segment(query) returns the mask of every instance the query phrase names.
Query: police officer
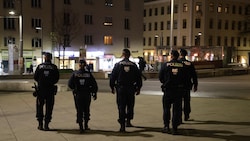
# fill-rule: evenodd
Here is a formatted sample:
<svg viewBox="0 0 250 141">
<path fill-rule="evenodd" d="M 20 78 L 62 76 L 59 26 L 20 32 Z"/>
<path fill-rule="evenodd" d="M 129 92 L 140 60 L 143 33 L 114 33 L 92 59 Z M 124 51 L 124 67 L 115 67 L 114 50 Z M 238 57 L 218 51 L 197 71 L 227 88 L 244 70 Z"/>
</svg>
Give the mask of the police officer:
<svg viewBox="0 0 250 141">
<path fill-rule="evenodd" d="M 192 62 L 186 59 L 187 51 L 185 49 L 181 49 L 180 52 L 180 58 L 179 60 L 183 62 L 187 68 L 187 74 L 188 78 L 187 79 L 187 85 L 185 90 L 185 94 L 183 96 L 183 101 L 184 105 L 183 106 L 184 116 L 184 120 L 187 121 L 190 117 L 191 110 L 190 99 L 191 101 L 190 90 L 194 89 L 192 90 L 195 92 L 197 91 L 198 83 L 197 74 L 194 66 Z"/>
<path fill-rule="evenodd" d="M 120 132 L 126 132 L 125 130 L 125 126 L 130 127 L 132 126 L 131 121 L 133 119 L 134 113 L 135 95 L 139 95 L 142 84 L 141 74 L 136 64 L 130 61 L 129 58 L 131 54 L 129 50 L 127 49 L 123 49 L 123 55 L 124 59 L 117 63 L 115 65 L 112 71 L 110 78 L 110 85 L 111 91 L 114 95 L 115 91 L 115 87 L 116 88 L 117 96 L 117 104 L 119 113 L 119 117 L 118 121 L 120 124 Z"/>
<path fill-rule="evenodd" d="M 162 131 L 164 133 L 170 133 L 170 128 L 169 128 L 171 113 L 170 114 L 171 108 L 172 104 L 173 105 L 172 114 L 172 134 L 177 134 L 177 129 L 180 124 L 181 109 L 182 99 L 185 83 L 186 76 L 185 75 L 185 70 L 184 66 L 182 62 L 178 61 L 179 54 L 177 50 L 172 50 L 171 55 L 171 61 L 164 63 L 159 73 L 159 79 L 162 84 L 162 89 L 164 94 L 162 99 L 163 105 L 163 115 L 164 127 Z"/>
<path fill-rule="evenodd" d="M 39 123 L 38 128 L 40 130 L 45 130 L 45 131 L 49 130 L 49 122 L 50 122 L 52 118 L 52 114 L 54 103 L 55 97 L 57 90 L 57 86 L 55 86 L 59 79 L 59 72 L 56 65 L 52 64 L 51 59 L 52 61 L 52 54 L 50 53 L 46 53 L 44 54 L 45 58 L 44 57 L 45 62 L 37 66 L 34 76 L 34 80 L 37 81 L 38 85 L 38 93 L 36 103 L 36 116 Z M 44 105 L 46 105 L 45 112 L 45 117 L 44 114 L 43 109 Z M 44 128 L 43 125 L 43 119 L 45 122 Z"/>
<path fill-rule="evenodd" d="M 81 68 L 77 71 L 73 72 L 68 82 L 68 86 L 73 90 L 74 100 L 77 113 L 77 118 L 76 122 L 79 124 L 80 132 L 81 133 L 83 133 L 85 128 L 85 130 L 89 130 L 88 123 L 90 119 L 90 112 L 91 96 L 93 96 L 93 99 L 96 100 L 97 98 L 97 94 L 98 88 L 97 83 L 95 79 L 89 69 L 87 65 L 86 60 L 82 59 L 79 62 L 79 68 Z M 84 129 L 83 126 L 83 118 L 84 120 Z"/>
</svg>

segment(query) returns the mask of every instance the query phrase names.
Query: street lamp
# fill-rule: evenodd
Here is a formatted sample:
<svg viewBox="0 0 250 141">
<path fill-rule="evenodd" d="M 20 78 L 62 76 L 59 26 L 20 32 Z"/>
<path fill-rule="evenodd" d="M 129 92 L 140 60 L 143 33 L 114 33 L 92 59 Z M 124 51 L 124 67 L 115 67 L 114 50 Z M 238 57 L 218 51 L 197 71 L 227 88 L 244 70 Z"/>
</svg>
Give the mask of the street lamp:
<svg viewBox="0 0 250 141">
<path fill-rule="evenodd" d="M 41 43 L 40 41 L 41 45 L 41 63 L 43 63 L 43 28 L 41 27 L 37 27 L 35 28 L 38 32 L 39 29 L 41 32 Z"/>
</svg>

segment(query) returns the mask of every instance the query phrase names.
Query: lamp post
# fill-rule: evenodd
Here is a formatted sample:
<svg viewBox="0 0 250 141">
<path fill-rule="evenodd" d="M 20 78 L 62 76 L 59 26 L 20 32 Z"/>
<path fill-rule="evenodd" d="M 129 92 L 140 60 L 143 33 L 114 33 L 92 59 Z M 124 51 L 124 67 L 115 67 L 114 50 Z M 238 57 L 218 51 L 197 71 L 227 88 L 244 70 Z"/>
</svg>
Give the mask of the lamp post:
<svg viewBox="0 0 250 141">
<path fill-rule="evenodd" d="M 171 52 L 173 48 L 173 30 L 174 16 L 174 0 L 171 0 L 171 15 L 170 20 L 171 18 L 170 31 L 170 48 L 169 55 L 171 55 Z"/>
<path fill-rule="evenodd" d="M 41 27 L 37 27 L 34 29 L 42 31 L 41 32 L 41 43 L 40 41 L 41 45 L 41 63 L 43 63 L 43 28 Z"/>
<path fill-rule="evenodd" d="M 23 74 L 24 70 L 24 65 L 23 50 L 23 21 L 22 12 L 22 8 L 21 8 L 20 12 L 21 11 L 19 16 L 15 16 L 16 13 L 14 11 L 10 11 L 9 14 L 12 15 L 8 17 L 11 18 L 18 18 L 19 20 L 19 40 L 20 38 L 19 47 L 19 61 L 18 59 L 19 67 L 19 73 L 22 74 Z M 20 7 L 22 7 L 22 6 L 21 2 L 20 5 L 21 3 Z M 23 0 L 19 1 L 22 2 L 22 1 Z"/>
</svg>

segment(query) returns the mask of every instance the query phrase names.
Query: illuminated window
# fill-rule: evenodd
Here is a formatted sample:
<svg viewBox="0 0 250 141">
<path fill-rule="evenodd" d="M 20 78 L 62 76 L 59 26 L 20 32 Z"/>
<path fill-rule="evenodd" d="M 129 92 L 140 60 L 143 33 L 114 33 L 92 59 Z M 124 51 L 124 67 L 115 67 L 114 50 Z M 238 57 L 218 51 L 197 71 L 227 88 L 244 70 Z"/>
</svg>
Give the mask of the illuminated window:
<svg viewBox="0 0 250 141">
<path fill-rule="evenodd" d="M 222 4 L 219 4 L 218 7 L 217 12 L 220 13 L 222 12 Z"/>
<path fill-rule="evenodd" d="M 197 2 L 196 5 L 195 10 L 197 11 L 201 11 L 202 10 L 202 6 L 201 2 Z"/>
<path fill-rule="evenodd" d="M 104 45 L 112 45 L 113 43 L 113 41 L 112 36 L 104 36 Z"/>
<path fill-rule="evenodd" d="M 227 6 L 224 8 L 225 13 L 229 13 L 229 5 L 225 5 Z"/>
<path fill-rule="evenodd" d="M 113 7 L 113 0 L 105 0 L 105 6 L 109 7 Z"/>
<path fill-rule="evenodd" d="M 105 26 L 112 26 L 112 17 L 105 17 L 104 27 Z"/>
<path fill-rule="evenodd" d="M 189 4 L 185 3 L 183 5 L 183 12 L 187 12 L 188 10 L 188 5 Z"/>
</svg>

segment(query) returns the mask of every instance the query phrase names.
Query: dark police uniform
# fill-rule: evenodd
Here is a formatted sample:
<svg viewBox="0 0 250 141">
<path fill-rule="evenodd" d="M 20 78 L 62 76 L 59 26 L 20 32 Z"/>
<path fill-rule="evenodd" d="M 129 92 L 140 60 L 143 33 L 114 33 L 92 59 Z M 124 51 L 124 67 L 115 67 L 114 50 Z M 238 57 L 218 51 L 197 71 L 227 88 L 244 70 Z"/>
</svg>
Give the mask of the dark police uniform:
<svg viewBox="0 0 250 141">
<path fill-rule="evenodd" d="M 172 122 L 173 134 L 177 133 L 177 128 L 180 123 L 181 110 L 182 100 L 182 96 L 183 96 L 186 79 L 185 72 L 184 64 L 181 62 L 177 60 L 178 56 L 179 56 L 177 51 L 173 51 L 177 57 L 168 62 L 164 63 L 159 73 L 159 79 L 162 84 L 163 91 L 164 93 L 162 101 L 163 103 L 163 115 L 164 125 L 163 132 L 169 132 L 169 126 L 171 114 L 170 112 L 171 110 L 171 105 L 173 105 L 172 116 Z"/>
<path fill-rule="evenodd" d="M 97 94 L 96 96 L 98 89 L 97 83 L 95 79 L 89 70 L 85 67 L 86 68 L 82 69 L 81 68 L 77 71 L 73 72 L 73 73 L 68 82 L 68 86 L 73 90 L 75 105 L 77 113 L 77 118 L 76 122 L 79 124 L 81 133 L 83 131 L 83 127 L 82 122 L 83 124 L 83 117 L 84 119 L 85 130 L 88 130 L 88 122 L 90 119 L 90 112 L 91 96 L 93 96 L 95 101 Z"/>
<path fill-rule="evenodd" d="M 58 88 L 54 85 L 58 82 L 59 78 L 59 72 L 56 65 L 52 64 L 51 59 L 47 61 L 45 59 L 45 62 L 37 66 L 34 76 L 34 80 L 37 81 L 38 85 L 38 93 L 36 103 L 36 115 L 38 122 L 39 120 L 39 125 L 38 129 L 42 130 L 43 128 L 43 118 L 45 121 L 45 125 L 44 129 L 47 130 L 49 130 L 48 125 L 52 118 L 52 114 L 54 103 L 55 98 L 54 97 L 56 93 L 57 89 Z M 46 106 L 45 119 L 44 116 L 43 108 L 45 104 Z M 50 53 L 46 53 L 45 56 L 50 56 L 48 57 L 52 58 L 52 55 Z"/>
<path fill-rule="evenodd" d="M 135 95 L 136 91 L 140 90 L 142 86 L 142 81 L 140 72 L 136 64 L 132 62 L 127 58 L 124 58 L 123 60 L 115 64 L 115 65 L 111 74 L 110 79 L 110 87 L 113 91 L 114 87 L 116 87 L 117 97 L 117 104 L 119 113 L 119 117 L 118 122 L 120 123 L 121 127 L 120 131 L 123 132 L 125 131 L 125 120 L 129 121 L 133 119 L 134 113 Z"/>
<path fill-rule="evenodd" d="M 191 101 L 190 91 L 194 86 L 194 89 L 197 89 L 198 83 L 197 74 L 194 66 L 193 63 L 185 58 L 187 52 L 185 50 L 181 49 L 180 53 L 185 53 L 184 57 L 183 57 L 179 59 L 184 65 L 186 67 L 187 73 L 186 72 L 187 77 L 187 81 L 186 85 L 187 84 L 186 88 L 184 92 L 185 92 L 183 96 L 184 106 L 183 105 L 184 116 L 184 120 L 186 121 L 188 120 L 190 116 L 191 110 L 190 99 Z"/>
</svg>

